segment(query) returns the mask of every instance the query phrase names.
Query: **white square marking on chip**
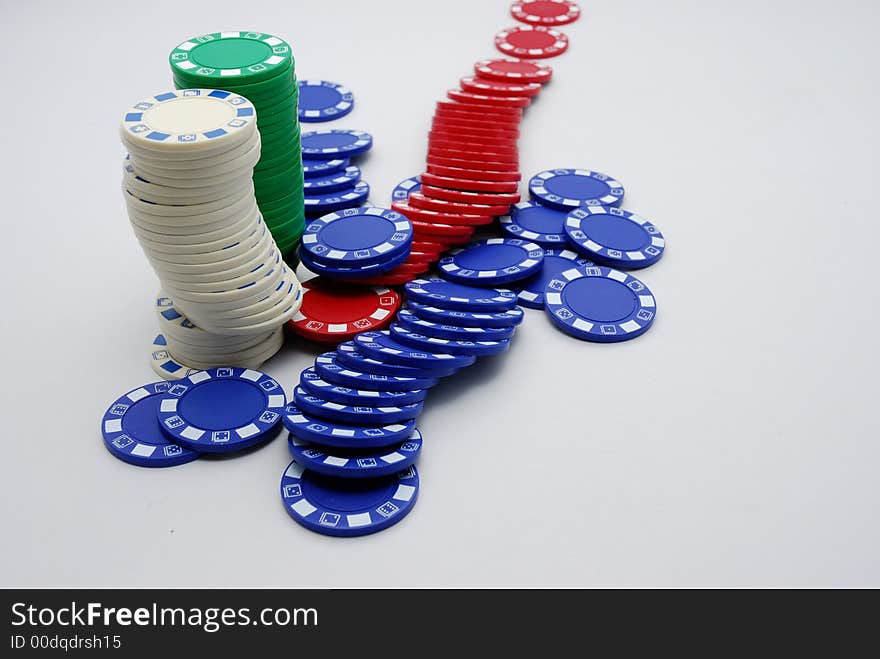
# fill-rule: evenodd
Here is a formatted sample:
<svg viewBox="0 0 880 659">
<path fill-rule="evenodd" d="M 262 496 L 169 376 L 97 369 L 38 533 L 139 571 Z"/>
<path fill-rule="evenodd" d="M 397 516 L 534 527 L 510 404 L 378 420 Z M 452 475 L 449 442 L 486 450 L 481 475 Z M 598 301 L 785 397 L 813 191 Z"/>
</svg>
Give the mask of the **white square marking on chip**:
<svg viewBox="0 0 880 659">
<path fill-rule="evenodd" d="M 610 270 L 608 277 L 619 282 L 622 282 L 626 280 L 627 276 L 625 273 L 615 270 Z"/>
<path fill-rule="evenodd" d="M 128 394 L 128 398 L 133 401 L 138 401 L 150 395 L 150 392 L 143 388 L 140 388 L 133 391 Z"/>
<path fill-rule="evenodd" d="M 323 462 L 328 465 L 339 467 L 342 467 L 350 461 L 346 458 L 333 456 L 328 456 Z"/>
<path fill-rule="evenodd" d="M 178 398 L 169 398 L 167 399 L 163 399 L 160 403 L 160 411 L 165 412 L 175 412 L 177 409 Z"/>
<path fill-rule="evenodd" d="M 381 459 L 388 464 L 394 464 L 406 458 L 398 452 L 394 452 L 384 456 L 383 455 Z"/>
<path fill-rule="evenodd" d="M 640 252 L 627 252 L 627 256 L 632 260 L 644 260 L 646 257 Z"/>
<path fill-rule="evenodd" d="M 645 295 L 640 295 L 639 298 L 641 306 L 648 308 L 652 308 L 656 305 L 653 296 Z"/>
<path fill-rule="evenodd" d="M 309 502 L 303 498 L 291 505 L 291 509 L 295 512 L 302 517 L 307 517 L 318 509 L 314 506 Z"/>
<path fill-rule="evenodd" d="M 187 439 L 195 441 L 199 440 L 204 435 L 206 431 L 196 428 L 192 426 L 188 426 L 185 430 L 181 432 L 181 436 Z"/>
<path fill-rule="evenodd" d="M 111 419 L 106 421 L 104 425 L 104 430 L 109 433 L 120 432 L 122 429 L 122 422 L 121 417 L 117 419 Z"/>
<path fill-rule="evenodd" d="M 254 424 L 252 423 L 237 429 L 235 431 L 240 437 L 244 439 L 253 436 L 259 432 L 259 428 Z"/>
<path fill-rule="evenodd" d="M 292 462 L 289 466 L 285 473 L 286 476 L 298 479 L 300 478 L 304 470 L 302 466 L 295 462 Z"/>
<path fill-rule="evenodd" d="M 353 437 L 355 431 L 351 430 L 344 430 L 340 428 L 334 428 L 331 433 L 333 436 L 342 437 Z"/>
<path fill-rule="evenodd" d="M 196 384 L 206 380 L 211 379 L 211 377 L 206 371 L 202 371 L 193 374 L 189 377 L 190 381 Z"/>
<path fill-rule="evenodd" d="M 371 522 L 371 517 L 368 511 L 367 512 L 354 515 L 347 515 L 346 517 L 349 527 L 360 527 L 369 525 Z"/>
<path fill-rule="evenodd" d="M 224 69 L 220 71 L 221 77 L 228 76 L 236 76 L 241 74 L 241 69 Z"/>
<path fill-rule="evenodd" d="M 142 457 L 150 457 L 155 451 L 157 447 L 153 446 L 146 445 L 138 443 L 135 447 L 131 452 L 132 455 L 136 455 Z"/>
<path fill-rule="evenodd" d="M 594 325 L 593 324 L 578 318 L 572 324 L 572 326 L 578 329 L 585 331 L 591 331 Z"/>
<path fill-rule="evenodd" d="M 261 378 L 263 374 L 258 371 L 250 369 L 246 369 L 241 375 L 240 377 L 247 380 L 255 382 Z"/>
<path fill-rule="evenodd" d="M 415 493 L 415 488 L 409 485 L 399 484 L 398 488 L 393 497 L 395 499 L 401 501 L 409 501 Z"/>
<path fill-rule="evenodd" d="M 274 408 L 279 408 L 284 407 L 286 400 L 283 394 L 273 394 L 268 397 L 268 403 L 269 407 Z"/>
</svg>

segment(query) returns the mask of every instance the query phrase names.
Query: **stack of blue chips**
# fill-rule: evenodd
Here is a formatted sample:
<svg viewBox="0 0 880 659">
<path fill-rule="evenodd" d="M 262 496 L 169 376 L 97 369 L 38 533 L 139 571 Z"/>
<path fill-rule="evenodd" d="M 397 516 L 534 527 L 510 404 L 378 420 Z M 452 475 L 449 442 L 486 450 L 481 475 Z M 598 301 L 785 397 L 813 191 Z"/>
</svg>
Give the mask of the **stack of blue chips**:
<svg viewBox="0 0 880 659">
<path fill-rule="evenodd" d="M 372 136 L 364 131 L 342 129 L 306 132 L 301 137 L 304 174 L 304 205 L 307 218 L 314 218 L 335 211 L 361 206 L 366 203 L 370 193 L 370 186 L 362 180 L 360 168 L 351 163 L 351 159 L 366 153 L 372 146 Z"/>
</svg>

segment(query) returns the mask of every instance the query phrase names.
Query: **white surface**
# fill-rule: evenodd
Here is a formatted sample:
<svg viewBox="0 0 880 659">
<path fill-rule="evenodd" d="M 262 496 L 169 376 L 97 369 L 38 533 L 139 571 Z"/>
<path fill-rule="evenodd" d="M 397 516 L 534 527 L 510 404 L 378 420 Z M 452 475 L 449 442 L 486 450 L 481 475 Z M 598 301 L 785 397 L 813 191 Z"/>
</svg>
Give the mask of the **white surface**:
<svg viewBox="0 0 880 659">
<path fill-rule="evenodd" d="M 377 146 L 361 165 L 376 203 L 386 203 L 393 184 L 420 171 L 432 104 L 481 58 L 494 55 L 494 32 L 512 24 L 506 1 L 256 2 L 49 3 L 3 1 L 2 47 L 7 68 L 1 179 L 4 193 L 4 344 L 1 585 L 64 586 L 603 585 L 880 585 L 878 496 L 877 327 L 878 164 L 878 5 L 862 1 L 584 2 L 582 20 L 564 29 L 571 38 L 570 52 L 551 61 L 556 78 L 527 112 L 521 145 L 523 174 L 560 166 L 590 167 L 612 174 L 627 186 L 626 207 L 653 219 L 669 239 L 665 260 L 641 274 L 658 297 L 659 318 L 652 332 L 626 345 L 593 345 L 565 337 L 530 309 L 510 353 L 470 369 L 432 392 L 420 423 L 425 438 L 420 501 L 409 518 L 389 531 L 357 540 L 328 539 L 299 528 L 283 511 L 277 487 L 288 458 L 285 438 L 247 456 L 157 471 L 132 468 L 110 457 L 100 441 L 99 418 L 115 396 L 154 378 L 148 363 L 156 282 L 126 220 L 120 189 L 118 121 L 130 103 L 171 86 L 167 54 L 180 40 L 205 31 L 244 28 L 278 32 L 294 45 L 299 76 L 339 81 L 353 88 L 357 105 L 350 117 L 314 128 L 353 127 L 373 132 Z M 292 343 L 266 369 L 291 388 L 314 355 Z"/>
</svg>

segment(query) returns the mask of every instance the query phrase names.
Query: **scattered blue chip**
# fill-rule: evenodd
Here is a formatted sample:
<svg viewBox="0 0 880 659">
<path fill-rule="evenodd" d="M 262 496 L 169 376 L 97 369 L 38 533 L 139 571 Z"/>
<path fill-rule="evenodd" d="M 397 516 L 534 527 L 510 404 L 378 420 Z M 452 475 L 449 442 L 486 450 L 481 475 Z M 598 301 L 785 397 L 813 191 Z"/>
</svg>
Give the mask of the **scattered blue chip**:
<svg viewBox="0 0 880 659">
<path fill-rule="evenodd" d="M 375 276 L 389 271 L 406 261 L 409 256 L 409 250 L 405 251 L 384 262 L 351 267 L 338 267 L 310 256 L 306 250 L 301 248 L 299 254 L 302 263 L 311 271 L 329 278 L 348 279 L 362 279 Z"/>
<path fill-rule="evenodd" d="M 409 197 L 410 193 L 418 191 L 421 189 L 421 181 L 419 176 L 415 176 L 406 179 L 400 182 L 392 191 L 391 196 L 392 202 L 397 201 L 406 201 Z"/>
<path fill-rule="evenodd" d="M 370 193 L 370 185 L 362 180 L 349 187 L 328 192 L 315 191 L 314 194 L 306 193 L 304 197 L 304 204 L 305 212 L 310 215 L 321 215 L 335 211 L 360 206 L 366 201 Z"/>
<path fill-rule="evenodd" d="M 376 407 L 370 406 L 351 405 L 329 401 L 312 395 L 300 387 L 295 387 L 293 394 L 293 403 L 303 412 L 319 419 L 323 419 L 350 424 L 367 425 L 375 426 L 400 422 L 416 418 L 421 414 L 423 406 L 422 402 L 413 403 L 408 405 Z"/>
<path fill-rule="evenodd" d="M 468 286 L 437 278 L 429 279 L 414 279 L 405 285 L 406 294 L 409 300 L 424 304 L 451 310 L 489 312 L 507 311 L 516 307 L 517 297 L 513 291 L 502 289 L 491 289 Z"/>
<path fill-rule="evenodd" d="M 665 241 L 661 232 L 647 219 L 631 212 L 608 206 L 591 206 L 574 210 L 568 214 L 565 229 L 569 239 L 581 253 L 601 264 L 616 268 L 635 269 L 650 266 L 662 257 L 665 249 Z"/>
<path fill-rule="evenodd" d="M 307 132 L 301 135 L 302 156 L 309 159 L 331 159 L 351 157 L 364 153 L 372 147 L 372 136 L 364 131 L 340 129 Z"/>
<path fill-rule="evenodd" d="M 313 472 L 293 460 L 284 472 L 280 485 L 281 495 L 288 514 L 298 523 L 308 529 L 325 535 L 346 537 L 361 536 L 380 531 L 397 523 L 411 511 L 417 500 L 419 480 L 416 468 L 411 466 L 396 475 L 359 480 L 336 478 Z"/>
<path fill-rule="evenodd" d="M 364 372 L 355 367 L 343 363 L 339 356 L 349 350 L 360 357 L 353 345 L 349 342 L 347 346 L 339 353 L 325 353 L 316 357 L 314 367 L 315 373 L 329 383 L 359 389 L 385 391 L 424 391 L 438 384 L 438 379 L 430 375 L 421 375 L 421 371 L 414 369 L 408 369 L 414 374 L 418 374 L 418 377 L 401 376 Z M 363 357 L 363 362 L 375 364 L 381 367 L 385 365 Z M 360 365 L 361 361 L 353 356 L 349 364 L 356 363 Z M 407 367 L 396 367 L 403 370 Z"/>
<path fill-rule="evenodd" d="M 322 194 L 354 187 L 361 177 L 361 170 L 357 166 L 351 165 L 340 171 L 304 179 L 304 183 L 303 187 L 305 194 L 309 195 L 314 194 Z"/>
<path fill-rule="evenodd" d="M 558 248 L 565 247 L 568 243 L 564 227 L 567 212 L 554 209 L 533 201 L 525 201 L 512 206 L 510 215 L 499 217 L 501 230 L 510 237 L 527 240 L 545 248 Z"/>
<path fill-rule="evenodd" d="M 374 478 L 397 473 L 407 468 L 416 462 L 422 450 L 423 439 L 419 430 L 415 428 L 409 438 L 402 443 L 383 448 L 357 449 L 328 448 L 306 442 L 290 434 L 288 440 L 288 448 L 295 461 L 307 470 L 326 475 L 342 478 Z"/>
<path fill-rule="evenodd" d="M 337 346 L 337 361 L 342 365 L 370 374 L 409 378 L 415 381 L 427 381 L 432 380 L 436 382 L 438 378 L 452 375 L 459 370 L 457 366 L 448 366 L 444 369 L 429 369 L 400 365 L 371 358 L 362 352 L 354 341 L 348 341 Z M 428 385 L 419 385 L 423 388 Z"/>
<path fill-rule="evenodd" d="M 349 425 L 317 419 L 301 410 L 294 405 L 289 405 L 284 409 L 283 422 L 286 429 L 300 439 L 324 446 L 351 448 L 383 447 L 404 441 L 414 430 L 414 420 L 380 426 Z"/>
<path fill-rule="evenodd" d="M 532 278 L 522 283 L 518 295 L 519 305 L 535 309 L 543 309 L 545 302 L 544 297 L 547 284 L 565 270 L 575 267 L 587 267 L 595 264 L 571 250 L 563 249 L 545 249 L 544 254 L 544 264 L 542 270 Z"/>
<path fill-rule="evenodd" d="M 393 210 L 376 207 L 362 207 L 324 215 L 307 226 L 302 237 L 302 250 L 321 263 L 341 267 L 355 267 L 388 262 L 401 254 L 408 255 L 413 238 L 413 227 L 408 218 Z"/>
<path fill-rule="evenodd" d="M 603 267 L 594 266 L 584 268 L 574 267 L 561 273 L 547 284 L 545 296 L 545 311 L 553 323 L 564 332 L 579 339 L 597 342 L 619 342 L 638 337 L 649 329 L 656 317 L 656 304 L 652 293 L 644 283 L 626 273 Z"/>
<path fill-rule="evenodd" d="M 517 326 L 522 322 L 524 315 L 523 311 L 517 307 L 508 311 L 496 312 L 472 312 L 447 309 L 421 304 L 417 302 L 409 301 L 406 308 L 416 317 L 436 323 L 465 327 L 506 328 Z"/>
<path fill-rule="evenodd" d="M 327 381 L 320 377 L 313 367 L 303 370 L 300 376 L 300 386 L 306 391 L 312 395 L 325 400 L 346 405 L 381 407 L 406 405 L 423 401 L 427 395 L 427 389 L 393 390 L 359 389 L 346 386 Z"/>
<path fill-rule="evenodd" d="M 602 173 L 578 169 L 557 169 L 540 172 L 529 180 L 529 188 L 532 198 L 547 206 L 561 210 L 571 210 L 582 206 L 595 205 L 619 206 L 623 199 L 625 191 L 621 183 Z"/>
<path fill-rule="evenodd" d="M 347 158 L 341 158 L 329 160 L 314 160 L 303 158 L 302 162 L 304 175 L 305 179 L 328 175 L 333 173 L 342 171 L 350 165 L 350 160 Z"/>
<path fill-rule="evenodd" d="M 466 341 L 450 339 L 438 338 L 411 331 L 393 322 L 390 328 L 390 334 L 394 341 L 402 345 L 418 350 L 437 351 L 445 354 L 461 356 L 484 356 L 500 354 L 509 348 L 510 339 L 494 341 L 481 340 L 477 341 Z"/>
<path fill-rule="evenodd" d="M 105 446 L 109 452 L 117 458 L 131 464 L 146 467 L 169 467 L 188 463 L 200 457 L 199 453 L 170 442 L 162 431 L 157 416 L 160 401 L 162 397 L 173 384 L 165 381 L 144 385 L 125 394 L 112 403 L 104 414 L 102 421 L 102 433 Z"/>
<path fill-rule="evenodd" d="M 509 238 L 493 238 L 474 242 L 465 247 L 453 250 L 438 262 L 438 266 L 444 277 L 454 282 L 480 286 L 491 286 L 515 282 L 528 278 L 541 270 L 543 259 L 543 249 L 535 243 Z"/>
<path fill-rule="evenodd" d="M 500 328 L 491 328 L 472 326 L 448 325 L 444 323 L 438 323 L 420 318 L 412 312 L 404 309 L 399 311 L 396 320 L 399 325 L 406 329 L 429 337 L 451 339 L 463 341 L 495 341 L 509 339 L 515 331 L 514 327 Z"/>
<path fill-rule="evenodd" d="M 340 118 L 347 115 L 352 111 L 354 104 L 354 96 L 348 88 L 333 82 L 318 80 L 299 80 L 298 85 L 299 96 L 298 101 L 298 117 L 301 122 L 324 122 Z"/>
<path fill-rule="evenodd" d="M 422 348 L 415 348 L 402 344 L 393 338 L 388 331 L 377 332 L 371 331 L 358 334 L 354 340 L 357 349 L 365 355 L 378 361 L 424 369 L 432 372 L 436 369 L 445 370 L 452 368 L 460 369 L 474 363 L 476 357 L 464 355 L 455 355 L 441 351 L 432 352 Z"/>
<path fill-rule="evenodd" d="M 163 431 L 176 443 L 196 451 L 221 453 L 242 450 L 274 436 L 287 400 L 282 388 L 274 379 L 256 370 L 243 368 L 219 367 L 197 372 L 172 384 L 161 398 L 157 415 Z"/>
</svg>

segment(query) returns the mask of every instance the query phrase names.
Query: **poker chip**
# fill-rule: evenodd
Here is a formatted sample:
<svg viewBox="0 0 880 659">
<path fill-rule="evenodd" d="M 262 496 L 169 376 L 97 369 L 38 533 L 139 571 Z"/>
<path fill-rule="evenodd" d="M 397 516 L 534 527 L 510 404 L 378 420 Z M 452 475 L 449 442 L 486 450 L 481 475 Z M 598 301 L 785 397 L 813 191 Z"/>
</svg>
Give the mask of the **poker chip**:
<svg viewBox="0 0 880 659">
<path fill-rule="evenodd" d="M 552 68 L 545 64 L 526 60 L 486 59 L 477 62 L 474 66 L 474 72 L 481 77 L 496 80 L 515 82 L 544 84 L 552 78 Z"/>
<path fill-rule="evenodd" d="M 365 535 L 383 530 L 401 521 L 413 508 L 418 497 L 419 480 L 415 466 L 411 466 L 397 474 L 378 478 L 360 479 L 340 479 L 307 470 L 296 461 L 292 461 L 285 471 L 280 486 L 282 499 L 287 512 L 297 523 L 310 530 L 324 535 L 350 537 Z"/>
<path fill-rule="evenodd" d="M 482 120 L 483 121 L 490 120 L 499 127 L 518 128 L 523 112 L 522 108 L 497 106 L 478 105 L 474 103 L 462 103 L 447 98 L 438 100 L 435 105 L 435 116 L 457 117 Z"/>
<path fill-rule="evenodd" d="M 363 425 L 384 425 L 414 419 L 421 414 L 423 403 L 419 402 L 407 405 L 375 407 L 358 405 L 349 405 L 325 400 L 312 395 L 300 387 L 294 387 L 293 403 L 303 412 L 318 419 Z"/>
<path fill-rule="evenodd" d="M 500 172 L 447 166 L 440 164 L 434 164 L 428 161 L 427 166 L 428 173 L 454 179 L 463 179 L 481 181 L 493 181 L 518 183 L 522 177 L 519 171 L 502 171 Z"/>
<path fill-rule="evenodd" d="M 239 368 L 219 367 L 197 372 L 173 384 L 161 397 L 157 414 L 163 431 L 173 442 L 195 451 L 206 452 L 229 452 L 242 450 L 274 436 L 286 402 L 284 391 L 275 380 L 256 370 Z"/>
<path fill-rule="evenodd" d="M 474 192 L 480 192 L 508 194 L 516 193 L 518 186 L 518 182 L 489 181 L 447 177 L 427 172 L 421 175 L 423 185 L 433 188 L 439 187 L 447 189 Z M 425 194 L 429 193 L 426 189 Z"/>
<path fill-rule="evenodd" d="M 435 338 L 453 339 L 461 341 L 496 341 L 510 339 L 514 332 L 514 327 L 498 328 L 489 328 L 474 326 L 448 325 L 423 319 L 419 317 L 410 311 L 404 309 L 399 311 L 395 322 L 401 327 L 416 333 Z"/>
<path fill-rule="evenodd" d="M 394 269 L 406 261 L 409 254 L 405 251 L 387 261 L 368 265 L 360 265 L 352 267 L 338 267 L 311 257 L 308 253 L 300 249 L 299 255 L 302 263 L 306 268 L 315 273 L 331 279 L 357 280 L 358 284 L 377 285 L 367 279 Z"/>
<path fill-rule="evenodd" d="M 529 188 L 532 198 L 549 207 L 569 211 L 578 207 L 591 205 L 620 206 L 625 192 L 621 183 L 602 173 L 579 169 L 555 169 L 541 172 L 532 177 L 529 182 Z"/>
<path fill-rule="evenodd" d="M 470 148 L 478 146 L 487 149 L 498 148 L 503 149 L 507 152 L 517 153 L 517 138 L 499 134 L 490 134 L 477 130 L 460 130 L 456 128 L 439 125 L 441 126 L 433 126 L 428 135 L 430 144 L 445 142 L 452 143 L 463 143 Z"/>
<path fill-rule="evenodd" d="M 199 453 L 170 442 L 163 433 L 157 418 L 160 400 L 173 384 L 163 381 L 144 385 L 122 395 L 109 406 L 102 419 L 101 425 L 104 444 L 108 451 L 115 457 L 130 464 L 146 467 L 170 467 L 184 464 L 200 458 Z"/>
<path fill-rule="evenodd" d="M 300 387 L 311 395 L 332 402 L 346 405 L 380 407 L 407 405 L 424 401 L 427 394 L 427 389 L 403 390 L 392 391 L 377 389 L 357 389 L 326 381 L 320 377 L 312 367 L 303 371 L 300 375 Z"/>
<path fill-rule="evenodd" d="M 423 440 L 420 431 L 416 428 L 404 442 L 379 449 L 344 449 L 338 448 L 330 449 L 303 441 L 289 433 L 288 442 L 289 451 L 294 460 L 308 471 L 343 478 L 376 478 L 400 472 L 416 462 L 421 452 Z"/>
<path fill-rule="evenodd" d="M 433 165 L 466 169 L 474 169 L 486 172 L 514 173 L 519 177 L 518 162 L 496 162 L 485 160 L 474 159 L 464 154 L 458 154 L 454 157 L 443 156 L 435 154 L 428 154 L 426 161 L 429 167 Z"/>
<path fill-rule="evenodd" d="M 542 87 L 537 83 L 516 83 L 505 81 L 494 80 L 490 78 L 469 76 L 460 79 L 460 86 L 463 91 L 486 96 L 534 97 L 539 93 Z"/>
<path fill-rule="evenodd" d="M 355 340 L 341 344 L 337 348 L 337 360 L 341 364 L 362 372 L 372 374 L 411 378 L 416 381 L 427 378 L 434 379 L 451 375 L 458 371 L 458 367 L 454 364 L 445 364 L 438 361 L 437 368 L 428 369 L 418 366 L 410 366 L 378 360 L 362 352 Z"/>
<path fill-rule="evenodd" d="M 406 201 L 411 193 L 420 189 L 421 185 L 420 177 L 416 176 L 405 179 L 396 185 L 393 189 L 391 195 L 392 202 L 401 201 Z"/>
<path fill-rule="evenodd" d="M 298 85 L 299 94 L 298 115 L 301 122 L 324 122 L 340 118 L 350 113 L 354 105 L 354 97 L 351 91 L 345 86 L 332 82 L 320 80 L 299 80 Z"/>
<path fill-rule="evenodd" d="M 394 210 L 372 207 L 363 207 L 325 215 L 309 224 L 302 238 L 302 249 L 311 256 L 325 264 L 330 263 L 345 267 L 368 265 L 385 262 L 402 253 L 407 255 L 413 236 L 413 229 L 409 219 Z"/>
<path fill-rule="evenodd" d="M 473 227 L 468 225 L 449 225 L 437 223 L 427 223 L 416 220 L 411 220 L 415 235 L 422 237 L 426 236 L 446 240 L 455 240 L 460 239 L 467 242 L 473 234 Z"/>
<path fill-rule="evenodd" d="M 454 215 L 467 214 L 493 217 L 505 214 L 509 211 L 510 206 L 506 204 L 497 204 L 493 205 L 472 203 L 468 201 L 457 202 L 448 200 L 429 197 L 419 192 L 414 192 L 409 196 L 408 204 L 414 208 L 439 212 Z"/>
<path fill-rule="evenodd" d="M 310 215 L 321 215 L 332 212 L 361 206 L 367 199 L 370 193 L 370 185 L 361 179 L 354 186 L 331 191 L 317 191 L 306 194 L 303 201 L 305 212 Z"/>
<path fill-rule="evenodd" d="M 477 140 L 469 140 L 463 136 L 441 135 L 430 135 L 429 142 L 429 152 L 446 151 L 458 151 L 486 156 L 495 155 L 508 159 L 518 160 L 518 149 L 515 144 L 488 143 Z"/>
<path fill-rule="evenodd" d="M 432 117 L 432 128 L 442 128 L 448 130 L 455 130 L 473 133 L 518 139 L 521 135 L 519 128 L 508 124 L 499 125 L 491 119 L 480 119 L 466 116 L 444 115 L 437 114 Z"/>
<path fill-rule="evenodd" d="M 302 158 L 302 165 L 305 179 L 315 178 L 321 176 L 327 176 L 345 170 L 349 165 L 351 161 L 347 158 L 339 158 L 328 160 L 315 160 Z"/>
<path fill-rule="evenodd" d="M 350 448 L 364 448 L 389 446 L 403 441 L 410 436 L 415 427 L 413 419 L 399 423 L 386 424 L 380 426 L 350 425 L 315 418 L 291 404 L 285 407 L 282 419 L 285 428 L 297 438 L 323 446 Z"/>
<path fill-rule="evenodd" d="M 356 166 L 349 166 L 342 170 L 320 176 L 315 176 L 304 180 L 304 191 L 307 196 L 316 192 L 322 193 L 340 190 L 350 188 L 357 184 L 361 177 L 361 170 Z"/>
<path fill-rule="evenodd" d="M 496 151 L 491 151 L 484 145 L 470 145 L 446 142 L 442 144 L 429 144 L 427 159 L 432 159 L 437 157 L 475 163 L 492 163 L 503 164 L 515 171 L 519 166 L 517 153 L 500 153 Z"/>
<path fill-rule="evenodd" d="M 468 355 L 457 355 L 440 351 L 436 352 L 429 351 L 422 347 L 412 347 L 401 343 L 391 336 L 389 329 L 381 332 L 366 332 L 355 337 L 354 342 L 358 350 L 368 357 L 389 363 L 424 369 L 430 371 L 437 369 L 463 368 L 474 363 L 475 357 Z"/>
<path fill-rule="evenodd" d="M 438 278 L 419 279 L 409 282 L 405 287 L 407 299 L 425 305 L 459 311 L 486 313 L 505 312 L 514 309 L 517 303 L 517 295 L 512 291 L 504 289 L 480 288 L 461 284 Z"/>
<path fill-rule="evenodd" d="M 466 341 L 433 337 L 414 332 L 396 324 L 392 324 L 389 331 L 392 338 L 401 345 L 404 345 L 416 350 L 439 350 L 445 354 L 461 356 L 486 356 L 499 354 L 507 350 L 509 346 L 509 339 L 497 341 Z"/>
<path fill-rule="evenodd" d="M 238 84 L 255 83 L 275 76 L 292 65 L 292 52 L 289 44 L 276 36 L 256 32 L 231 31 L 207 34 L 185 41 L 172 50 L 169 59 L 172 68 L 177 75 L 216 79 L 218 87 L 221 81 L 226 84 Z"/>
<path fill-rule="evenodd" d="M 491 224 L 494 220 L 493 216 L 486 215 L 464 214 L 453 214 L 416 208 L 405 202 L 394 202 L 391 207 L 413 221 L 428 223 L 452 225 L 477 226 Z"/>
<path fill-rule="evenodd" d="M 318 277 L 303 283 L 303 301 L 299 309 L 288 322 L 290 329 L 307 339 L 319 342 L 332 342 L 337 343 L 348 340 L 361 331 L 383 329 L 391 322 L 400 305 L 400 296 L 393 290 L 381 287 L 351 286 L 329 281 Z"/>
<path fill-rule="evenodd" d="M 635 269 L 650 266 L 662 257 L 665 249 L 665 241 L 661 232 L 647 219 L 633 213 L 613 207 L 601 206 L 588 206 L 574 210 L 568 214 L 565 224 L 565 230 L 568 238 L 577 249 L 590 258 L 603 265 L 625 269 Z"/>
<path fill-rule="evenodd" d="M 325 353 L 316 357 L 314 365 L 314 373 L 329 383 L 360 390 L 391 391 L 423 391 L 432 387 L 438 383 L 438 378 L 431 376 L 408 377 L 364 372 L 341 363 L 338 358 L 340 353 Z M 353 355 L 358 355 L 361 361 L 375 361 L 362 358 L 353 346 L 349 346 Z M 352 358 L 353 363 L 360 360 Z M 418 373 L 414 368 L 409 370 Z"/>
<path fill-rule="evenodd" d="M 359 155 L 369 150 L 372 146 L 373 140 L 371 135 L 363 131 L 344 129 L 334 129 L 303 133 L 301 137 L 302 151 L 303 155 L 310 159 L 335 159 Z"/>
<path fill-rule="evenodd" d="M 545 305 L 545 293 L 548 283 L 559 276 L 563 272 L 574 267 L 588 267 L 594 265 L 591 261 L 568 249 L 544 249 L 544 262 L 541 271 L 528 281 L 522 283 L 518 295 L 518 303 L 522 306 L 535 309 L 543 309 Z"/>
<path fill-rule="evenodd" d="M 503 238 L 494 238 L 475 242 L 464 248 L 454 250 L 440 261 L 438 266 L 444 277 L 459 283 L 491 286 L 523 280 L 536 273 L 541 269 L 543 262 L 543 251 L 537 244 L 517 239 Z"/>
<path fill-rule="evenodd" d="M 526 59 L 541 59 L 553 57 L 563 54 L 568 48 L 569 42 L 568 37 L 560 31 L 544 26 L 520 25 L 499 32 L 495 37 L 495 46 L 504 54 Z"/>
<path fill-rule="evenodd" d="M 531 102 L 531 98 L 527 96 L 507 96 L 484 94 L 480 94 L 468 91 L 460 90 L 447 90 L 447 97 L 452 100 L 467 104 L 479 106 L 494 106 L 518 108 L 524 108 L 529 106 Z"/>
<path fill-rule="evenodd" d="M 499 312 L 477 312 L 461 311 L 422 304 L 409 300 L 406 308 L 416 317 L 439 324 L 465 327 L 510 328 L 520 324 L 524 316 L 522 310 L 517 307 L 507 311 Z"/>
<path fill-rule="evenodd" d="M 545 312 L 553 323 L 565 333 L 583 340 L 598 342 L 619 342 L 635 338 L 645 333 L 652 325 L 656 316 L 656 303 L 653 295 L 646 285 L 629 274 L 609 268 L 596 266 L 582 268 L 574 267 L 559 274 L 547 284 L 545 295 Z"/>
<path fill-rule="evenodd" d="M 516 19 L 527 24 L 548 26 L 570 24 L 579 18 L 581 10 L 577 4 L 569 0 L 516 0 L 511 7 L 511 15 Z"/>
<path fill-rule="evenodd" d="M 430 186 L 423 183 L 422 188 L 422 194 L 432 198 L 461 203 L 495 206 L 501 206 L 514 204 L 520 202 L 520 196 L 518 192 L 502 193 L 476 192 L 443 188 L 444 187 Z"/>
<path fill-rule="evenodd" d="M 158 334 L 153 340 L 150 353 L 151 361 L 151 367 L 156 374 L 167 380 L 177 380 L 186 377 L 202 369 L 193 368 L 183 364 L 173 358 L 168 348 L 166 337 L 162 334 Z"/>
<path fill-rule="evenodd" d="M 513 205 L 510 210 L 510 215 L 499 218 L 500 226 L 503 232 L 512 237 L 530 241 L 546 248 L 556 248 L 567 245 L 568 241 L 564 227 L 567 213 L 548 207 L 536 202 L 528 201 Z"/>
</svg>

